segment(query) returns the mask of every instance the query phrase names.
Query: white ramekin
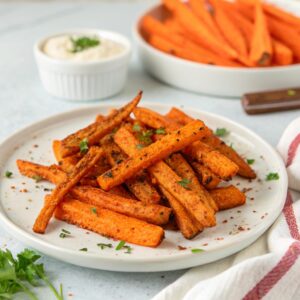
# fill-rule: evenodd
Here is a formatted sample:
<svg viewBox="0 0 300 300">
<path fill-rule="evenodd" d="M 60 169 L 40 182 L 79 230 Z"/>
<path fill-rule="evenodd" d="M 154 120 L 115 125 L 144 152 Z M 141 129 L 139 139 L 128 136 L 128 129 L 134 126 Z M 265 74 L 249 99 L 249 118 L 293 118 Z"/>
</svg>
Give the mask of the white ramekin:
<svg viewBox="0 0 300 300">
<path fill-rule="evenodd" d="M 70 30 L 58 33 L 42 39 L 34 45 L 34 52 L 38 68 L 42 83 L 47 92 L 57 97 L 73 101 L 94 100 L 109 97 L 121 91 L 125 84 L 126 80 L 131 51 L 131 44 L 127 38 L 117 33 L 113 32 L 94 29 L 80 29 L 76 30 Z M 44 43 L 50 38 L 56 36 L 66 34 L 80 34 L 97 35 L 103 38 L 106 38 L 124 45 L 124 51 L 117 55 L 100 61 L 86 62 L 77 62 L 54 59 L 46 55 L 42 50 Z"/>
</svg>

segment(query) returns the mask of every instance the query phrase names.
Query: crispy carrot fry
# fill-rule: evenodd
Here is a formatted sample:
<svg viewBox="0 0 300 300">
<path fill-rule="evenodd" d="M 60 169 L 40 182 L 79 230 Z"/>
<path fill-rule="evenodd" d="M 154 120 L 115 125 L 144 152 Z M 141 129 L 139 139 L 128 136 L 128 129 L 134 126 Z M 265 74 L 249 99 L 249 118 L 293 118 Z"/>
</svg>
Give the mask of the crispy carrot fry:
<svg viewBox="0 0 300 300">
<path fill-rule="evenodd" d="M 154 188 L 148 180 L 146 171 L 144 170 L 139 172 L 134 176 L 126 180 L 125 183 L 127 187 L 136 197 L 136 198 L 146 204 L 155 203 L 159 203 L 160 199 L 160 196 L 156 189 Z M 118 164 L 127 159 L 127 155 L 125 155 L 123 151 L 116 145 L 111 136 L 102 141 L 103 148 L 110 163 L 112 167 Z"/>
<path fill-rule="evenodd" d="M 63 139 L 60 144 L 60 150 L 59 152 L 61 157 L 65 157 L 73 154 L 79 152 L 80 148 L 80 142 L 86 138 L 89 146 L 93 145 L 99 142 L 100 139 L 109 133 L 115 128 L 122 123 L 123 120 L 127 118 L 133 109 L 139 102 L 142 96 L 142 92 L 139 92 L 137 96 L 130 102 L 118 111 L 118 114 L 111 118 L 107 118 L 104 122 L 95 122 L 88 126 L 84 128 L 79 130 Z"/>
<path fill-rule="evenodd" d="M 98 177 L 98 182 L 101 188 L 108 190 L 113 187 L 122 183 L 133 176 L 139 171 L 147 168 L 152 164 L 168 156 L 172 153 L 181 150 L 189 144 L 207 135 L 208 133 L 203 122 L 196 120 L 179 130 L 166 135 L 160 140 L 140 150 L 137 155 L 121 163 Z"/>
<path fill-rule="evenodd" d="M 207 200 L 203 192 L 198 194 L 192 191 L 187 189 L 180 184 L 182 182 L 182 178 L 178 176 L 175 172 L 162 161 L 159 161 L 148 168 L 150 173 L 157 181 L 160 185 L 175 197 L 196 220 L 204 226 L 214 226 L 215 224 L 214 210 L 210 206 L 206 204 Z M 131 156 L 137 157 L 139 151 L 136 147 L 138 143 L 133 134 L 123 127 L 121 127 L 117 132 L 114 137 L 116 142 L 124 152 Z"/>
<path fill-rule="evenodd" d="M 227 187 L 218 188 L 210 191 L 211 196 L 213 197 L 219 208 L 221 210 L 229 209 L 238 206 L 245 204 L 246 200 L 246 197 L 244 193 L 243 193 L 238 189 L 234 186 L 231 185 Z"/>
<path fill-rule="evenodd" d="M 127 191 L 125 187 L 121 185 L 120 185 L 118 186 L 117 186 L 113 188 L 109 191 L 107 192 L 111 194 L 113 194 L 124 198 L 135 199 L 136 201 L 136 197 L 128 191 Z M 97 185 L 98 187 L 98 184 Z"/>
<path fill-rule="evenodd" d="M 104 154 L 101 148 L 93 146 L 89 150 L 87 154 L 80 160 L 71 173 L 64 181 L 60 182 L 52 192 L 50 196 L 48 201 L 45 202 L 44 206 L 41 211 L 34 224 L 33 228 L 34 232 L 39 233 L 44 233 L 57 205 L 61 202 L 66 194 L 87 174 L 97 162 Z"/>
<path fill-rule="evenodd" d="M 256 174 L 251 168 L 237 152 L 233 149 L 225 144 L 221 139 L 214 135 L 210 135 L 202 139 L 202 141 L 211 147 L 217 150 L 221 153 L 227 157 L 236 164 L 237 164 L 239 168 L 238 173 L 241 176 L 247 178 L 252 179 L 256 178 Z M 174 120 L 178 120 L 182 125 L 186 125 L 194 119 L 187 115 L 182 111 L 176 108 L 172 108 L 167 115 L 167 117 Z"/>
<path fill-rule="evenodd" d="M 183 152 L 190 156 L 197 161 L 202 162 L 221 178 L 225 180 L 229 180 L 236 174 L 239 169 L 237 165 L 229 159 L 211 147 L 199 141 L 196 141 L 184 149 Z M 139 107 L 134 109 L 134 114 L 138 120 L 152 128 L 159 128 L 164 127 L 168 130 L 173 130 L 178 129 L 179 131 L 181 126 L 176 123 L 177 122 L 172 122 L 161 115 L 149 109 Z"/>
<path fill-rule="evenodd" d="M 272 39 L 273 51 L 274 51 L 273 60 L 276 65 L 284 66 L 285 65 L 289 65 L 293 63 L 293 53 L 290 48 L 289 48 L 284 44 L 274 39 Z"/>
<path fill-rule="evenodd" d="M 173 12 L 175 16 L 179 21 L 182 26 L 190 33 L 190 38 L 201 45 L 206 47 L 215 53 L 219 54 L 223 57 L 231 59 L 236 59 L 237 55 L 235 50 L 219 41 L 211 32 L 204 22 L 198 18 L 196 16 L 185 4 L 178 0 L 164 0 L 163 3 L 169 10 Z"/>
<path fill-rule="evenodd" d="M 191 164 L 198 177 L 199 180 L 203 186 L 207 189 L 213 189 L 217 187 L 221 180 L 209 169 L 200 163 L 195 161 L 192 161 Z"/>
<path fill-rule="evenodd" d="M 58 162 L 62 160 L 61 152 L 60 151 L 61 145 L 61 141 L 58 140 L 54 140 L 52 144 L 53 152 L 55 157 L 57 161 Z"/>
<path fill-rule="evenodd" d="M 269 32 L 266 19 L 263 11 L 261 2 L 257 1 L 255 8 L 255 15 L 254 28 L 252 40 L 250 50 L 250 58 L 256 65 L 261 66 L 266 66 L 271 64 L 273 52 L 271 38 Z"/>
<path fill-rule="evenodd" d="M 67 176 L 66 176 L 65 172 L 61 171 L 58 166 L 54 165 L 49 166 L 45 166 L 30 162 L 22 160 L 17 160 L 17 165 L 20 173 L 23 175 L 34 179 L 40 177 L 55 184 L 58 184 L 63 181 L 66 180 Z"/>
<path fill-rule="evenodd" d="M 190 239 L 194 238 L 197 234 L 203 230 L 203 226 L 197 222 L 198 221 L 191 218 L 193 218 L 187 211 L 181 203 L 175 198 L 165 189 L 161 187 L 161 190 L 167 199 L 174 212 L 176 223 L 182 234 L 186 239 Z"/>
<path fill-rule="evenodd" d="M 162 228 L 156 225 L 146 223 L 146 222 L 120 214 L 100 207 L 96 207 L 76 200 L 67 200 L 60 203 L 55 212 L 55 217 L 58 219 L 78 226 L 115 239 L 123 240 L 127 242 L 143 246 L 156 247 L 160 244 L 164 237 L 164 232 Z"/>
<path fill-rule="evenodd" d="M 143 220 L 150 223 L 158 225 L 162 225 L 167 223 L 170 217 L 171 209 L 167 207 L 155 204 L 150 204 L 146 205 L 138 201 L 110 194 L 100 189 L 81 186 L 83 187 L 74 187 L 71 192 L 74 197 L 75 198 L 86 203 L 108 209 L 132 217 Z"/>
<path fill-rule="evenodd" d="M 170 156 L 170 157 L 166 159 L 166 163 L 181 177 L 186 179 L 189 183 L 189 188 L 199 194 L 203 194 L 205 195 L 204 199 L 206 200 L 206 204 L 210 206 L 214 211 L 217 211 L 218 209 L 213 199 L 207 191 L 201 186 L 195 173 L 193 169 L 185 159 L 180 153 L 175 153 Z"/>
</svg>

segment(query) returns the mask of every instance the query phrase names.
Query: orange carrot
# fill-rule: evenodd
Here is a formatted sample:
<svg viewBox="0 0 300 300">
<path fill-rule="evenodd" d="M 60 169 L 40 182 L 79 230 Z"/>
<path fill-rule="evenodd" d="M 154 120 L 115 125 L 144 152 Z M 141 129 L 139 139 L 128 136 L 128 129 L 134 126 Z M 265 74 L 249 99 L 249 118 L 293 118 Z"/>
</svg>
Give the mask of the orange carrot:
<svg viewBox="0 0 300 300">
<path fill-rule="evenodd" d="M 208 47 L 212 51 L 218 54 L 223 57 L 231 59 L 234 59 L 238 56 L 235 50 L 219 41 L 211 32 L 207 27 L 203 21 L 196 17 L 196 15 L 184 4 L 178 0 L 164 0 L 163 2 L 166 7 L 173 12 L 175 16 L 179 21 L 182 26 L 190 33 L 190 37 L 199 44 Z"/>
<path fill-rule="evenodd" d="M 178 34 L 182 34 L 181 35 L 185 34 L 185 30 L 184 29 L 178 21 L 174 17 L 170 17 L 163 21 L 164 25 L 172 31 Z"/>
<path fill-rule="evenodd" d="M 293 63 L 293 53 L 290 48 L 289 48 L 284 44 L 274 39 L 272 41 L 273 46 L 274 56 L 273 58 L 276 65 L 284 66 L 285 65 L 289 65 Z"/>
<path fill-rule="evenodd" d="M 254 30 L 250 50 L 250 59 L 258 66 L 267 66 L 271 64 L 273 52 L 271 40 L 268 27 L 265 16 L 263 12 L 262 5 L 258 0 L 255 6 L 255 15 Z"/>
<path fill-rule="evenodd" d="M 150 224 L 140 220 L 130 217 L 99 207 L 83 203 L 79 201 L 70 199 L 62 202 L 57 208 L 55 212 L 55 217 L 58 219 L 78 226 L 112 238 L 121 240 L 143 246 L 156 247 L 160 244 L 164 237 L 164 232 L 162 228 L 156 225 Z"/>
</svg>

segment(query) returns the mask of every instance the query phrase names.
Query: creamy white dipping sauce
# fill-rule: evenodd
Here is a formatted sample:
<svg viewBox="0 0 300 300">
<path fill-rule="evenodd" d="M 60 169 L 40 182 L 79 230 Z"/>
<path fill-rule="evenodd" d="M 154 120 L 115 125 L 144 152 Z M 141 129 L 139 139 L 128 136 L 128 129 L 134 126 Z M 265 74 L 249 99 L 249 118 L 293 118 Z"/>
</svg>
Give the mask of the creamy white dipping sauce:
<svg viewBox="0 0 300 300">
<path fill-rule="evenodd" d="M 80 35 L 63 35 L 58 37 L 49 38 L 45 43 L 42 49 L 44 53 L 50 57 L 61 60 L 65 60 L 82 62 L 87 61 L 98 61 L 115 56 L 119 54 L 125 50 L 124 46 L 121 44 L 111 40 L 96 36 Z M 93 45 L 85 48 L 76 48 L 76 41 L 81 38 L 87 38 L 93 41 L 97 41 Z"/>
</svg>

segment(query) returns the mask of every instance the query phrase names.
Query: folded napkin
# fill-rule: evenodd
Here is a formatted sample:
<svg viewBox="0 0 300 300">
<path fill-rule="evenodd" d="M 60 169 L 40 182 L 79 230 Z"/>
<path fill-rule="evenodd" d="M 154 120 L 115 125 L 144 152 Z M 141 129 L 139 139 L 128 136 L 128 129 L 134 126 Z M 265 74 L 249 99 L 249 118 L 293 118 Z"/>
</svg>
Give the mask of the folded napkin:
<svg viewBox="0 0 300 300">
<path fill-rule="evenodd" d="M 300 157 L 300 117 L 291 123 L 285 131 L 277 147 L 279 152 L 284 160 L 287 168 L 289 183 L 289 189 L 284 208 L 280 216 L 267 233 L 246 249 L 234 255 L 213 263 L 191 269 L 184 275 L 153 298 L 153 300 L 227 300 L 246 299 L 244 300 L 264 299 L 281 300 L 300 299 L 300 192 Z"/>
</svg>

